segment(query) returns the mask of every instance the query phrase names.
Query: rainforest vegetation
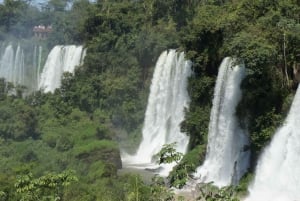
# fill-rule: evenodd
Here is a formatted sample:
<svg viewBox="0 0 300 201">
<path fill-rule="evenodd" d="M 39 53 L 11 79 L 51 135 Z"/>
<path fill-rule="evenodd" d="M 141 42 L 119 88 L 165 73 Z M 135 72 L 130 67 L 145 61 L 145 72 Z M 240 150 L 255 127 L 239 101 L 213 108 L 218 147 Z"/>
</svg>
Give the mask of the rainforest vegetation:
<svg viewBox="0 0 300 201">
<path fill-rule="evenodd" d="M 22 86 L 14 86 L 1 78 L 0 83 L 0 200 L 11 201 L 57 200 L 90 201 L 172 200 L 173 196 L 167 187 L 171 185 L 182 187 L 186 179 L 186 170 L 191 173 L 204 160 L 206 148 L 209 118 L 215 81 L 220 63 L 225 56 L 232 56 L 238 58 L 237 62 L 243 62 L 247 68 L 247 75 L 242 84 L 243 96 L 237 110 L 241 125 L 248 128 L 251 144 L 247 149 L 251 149 L 252 154 L 250 171 L 242 180 L 240 185 L 220 192 L 227 195 L 217 198 L 207 198 L 207 200 L 235 200 L 230 196 L 239 193 L 246 193 L 247 184 L 254 172 L 257 159 L 263 149 L 269 142 L 276 128 L 281 124 L 289 109 L 297 83 L 293 73 L 293 68 L 300 64 L 300 0 L 294 0 L 162 0 L 99 0 L 92 2 L 85 0 L 53 0 L 37 5 L 34 1 L 6 0 L 0 5 L 0 43 L 12 41 L 42 45 L 50 50 L 54 45 L 69 44 L 82 44 L 88 49 L 83 66 L 77 67 L 74 75 L 65 72 L 62 82 L 62 86 L 53 93 L 45 93 L 38 91 L 30 95 L 22 96 Z M 169 48 L 185 51 L 187 56 L 193 63 L 193 75 L 189 81 L 190 108 L 186 112 L 185 119 L 180 128 L 190 136 L 189 150 L 170 175 L 167 184 L 160 178 L 155 177 L 152 182 L 147 184 L 136 174 L 117 175 L 117 170 L 121 168 L 120 148 L 132 153 L 140 142 L 141 132 L 154 65 L 160 53 Z M 40 24 L 53 26 L 53 31 L 46 40 L 39 40 L 33 37 L 32 28 Z M 14 87 L 18 93 L 9 93 Z"/>
</svg>

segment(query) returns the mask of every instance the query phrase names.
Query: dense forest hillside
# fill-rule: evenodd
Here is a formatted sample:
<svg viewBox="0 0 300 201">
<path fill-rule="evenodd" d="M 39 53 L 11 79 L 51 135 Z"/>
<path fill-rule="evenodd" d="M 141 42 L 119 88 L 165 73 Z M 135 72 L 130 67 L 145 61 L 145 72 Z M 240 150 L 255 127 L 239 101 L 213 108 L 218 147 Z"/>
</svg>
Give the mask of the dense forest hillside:
<svg viewBox="0 0 300 201">
<path fill-rule="evenodd" d="M 249 131 L 251 156 L 251 167 L 238 186 L 219 190 L 211 187 L 210 191 L 215 191 L 224 197 L 208 197 L 207 200 L 237 200 L 233 195 L 246 195 L 247 186 L 254 174 L 256 163 L 263 149 L 270 141 L 276 129 L 280 126 L 288 111 L 299 80 L 297 72 L 300 68 L 300 0 L 185 0 L 99 0 L 93 3 L 86 0 L 51 0 L 36 7 L 31 1 L 13 0 L 5 0 L 0 6 L 0 56 L 7 44 L 43 47 L 41 62 L 45 62 L 47 55 L 55 45 L 83 45 L 87 52 L 83 64 L 77 67 L 74 73 L 64 73 L 61 85 L 54 93 L 44 93 L 42 89 L 28 94 L 24 86 L 14 85 L 1 77 L 0 85 L 0 200 L 14 201 L 53 200 L 91 201 L 98 200 L 108 201 L 133 200 L 174 200 L 174 196 L 168 187 L 173 186 L 182 187 L 186 181 L 187 172 L 191 173 L 204 161 L 213 92 L 219 65 L 224 57 L 229 56 L 237 58 L 236 62 L 246 64 L 246 76 L 241 85 L 243 95 L 236 112 L 241 126 Z M 192 62 L 193 74 L 190 78 L 188 90 L 191 100 L 190 106 L 181 125 L 181 130 L 187 133 L 190 137 L 189 151 L 171 173 L 166 184 L 162 178 L 154 177 L 151 184 L 143 182 L 141 177 L 135 174 L 118 175 L 116 171 L 122 167 L 120 150 L 125 150 L 129 153 L 133 153 L 139 145 L 152 75 L 156 61 L 162 51 L 172 48 L 183 51 Z M 51 32 L 43 39 L 34 36 L 33 29 L 37 25 L 51 26 Z"/>
</svg>

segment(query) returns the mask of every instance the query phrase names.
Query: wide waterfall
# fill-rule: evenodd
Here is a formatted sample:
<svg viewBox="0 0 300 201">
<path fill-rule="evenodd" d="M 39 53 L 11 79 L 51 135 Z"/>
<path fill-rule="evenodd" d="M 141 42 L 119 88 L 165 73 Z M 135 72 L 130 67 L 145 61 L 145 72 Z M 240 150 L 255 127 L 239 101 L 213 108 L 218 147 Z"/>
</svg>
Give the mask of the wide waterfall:
<svg viewBox="0 0 300 201">
<path fill-rule="evenodd" d="M 60 87 L 61 80 L 63 72 L 69 72 L 73 73 L 76 66 L 82 64 L 83 59 L 87 51 L 81 46 L 70 45 L 68 46 L 55 46 L 50 53 L 42 71 L 42 46 L 26 46 L 26 52 L 20 44 L 16 45 L 10 44 L 6 45 L 5 43 L 1 44 L 0 57 L 0 78 L 5 78 L 5 80 L 12 83 L 16 86 L 17 85 L 25 86 L 28 93 L 41 89 L 45 92 L 53 92 L 56 88 Z"/>
<path fill-rule="evenodd" d="M 165 143 L 166 144 L 176 142 L 176 150 L 182 153 L 186 153 L 189 140 L 188 136 L 180 131 L 180 124 L 184 119 L 184 109 L 189 107 L 190 99 L 187 90 L 188 77 L 191 75 L 191 62 L 186 60 L 183 53 L 176 52 L 175 50 L 169 50 L 162 53 L 157 61 L 152 80 L 145 117 L 143 131 L 142 129 L 143 138 L 135 155 L 133 157 L 122 153 L 122 160 L 124 165 L 130 165 L 142 168 L 153 167 L 159 167 L 153 159 L 153 156 L 158 153 Z M 160 169 L 160 175 L 165 176 L 171 171 L 174 164 L 169 164 L 167 165 L 162 165 Z"/>
<path fill-rule="evenodd" d="M 49 54 L 38 83 L 39 89 L 41 89 L 45 92 L 54 92 L 55 89 L 60 87 L 61 83 L 62 76 L 64 72 L 68 72 L 73 73 L 75 69 L 76 66 L 81 65 L 85 55 L 85 49 L 81 46 L 70 45 L 66 46 L 60 46 L 60 45 L 54 47 Z"/>
<path fill-rule="evenodd" d="M 208 183 L 210 182 L 219 187 L 226 186 L 232 184 L 236 184 L 241 177 L 246 171 L 248 167 L 250 153 L 246 149 L 249 143 L 246 131 L 240 128 L 239 122 L 236 116 L 236 107 L 241 98 L 240 84 L 245 75 L 245 67 L 242 65 L 234 65 L 234 59 L 227 57 L 222 62 L 219 71 L 214 91 L 213 107 L 212 107 L 209 126 L 208 141 L 206 158 L 202 166 L 198 167 L 194 176 L 198 178 L 198 182 Z"/>
<path fill-rule="evenodd" d="M 28 92 L 30 92 L 37 89 L 37 70 L 39 65 L 42 60 L 37 58 L 41 58 L 41 46 L 36 46 L 32 47 L 33 51 L 33 60 L 27 58 L 27 63 L 25 57 L 28 58 L 30 57 L 31 52 L 24 52 L 24 51 L 20 44 L 14 46 L 11 44 L 8 45 L 2 44 L 0 54 L 0 77 L 5 79 L 7 81 L 12 83 L 16 86 L 17 85 L 21 85 L 26 87 Z M 37 47 L 40 51 L 36 51 Z"/>
<path fill-rule="evenodd" d="M 275 134 L 269 146 L 264 151 L 260 159 L 256 168 L 256 175 L 253 183 L 249 188 L 250 195 L 245 201 L 293 201 L 300 200 L 299 186 L 300 186 L 300 135 L 300 88 L 299 85 L 287 118 L 282 126 Z"/>
</svg>

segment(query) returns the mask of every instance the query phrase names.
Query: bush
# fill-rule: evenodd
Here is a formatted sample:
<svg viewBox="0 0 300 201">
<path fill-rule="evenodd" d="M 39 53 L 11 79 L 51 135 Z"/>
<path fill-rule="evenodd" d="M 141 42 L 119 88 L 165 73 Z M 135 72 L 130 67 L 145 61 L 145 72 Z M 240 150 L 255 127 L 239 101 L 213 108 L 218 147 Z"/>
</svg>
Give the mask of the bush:
<svg viewBox="0 0 300 201">
<path fill-rule="evenodd" d="M 62 136 L 61 135 L 57 141 L 56 146 L 57 150 L 62 152 L 67 151 L 72 148 L 73 148 L 74 144 L 74 143 L 71 138 L 63 135 Z"/>
</svg>

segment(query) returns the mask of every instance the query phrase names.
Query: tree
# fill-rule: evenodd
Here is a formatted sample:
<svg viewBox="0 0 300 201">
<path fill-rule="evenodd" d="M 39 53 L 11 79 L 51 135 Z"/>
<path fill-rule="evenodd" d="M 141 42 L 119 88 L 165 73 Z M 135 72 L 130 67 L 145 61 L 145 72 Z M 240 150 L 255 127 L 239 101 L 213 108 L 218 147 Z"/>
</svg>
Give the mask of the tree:
<svg viewBox="0 0 300 201">
<path fill-rule="evenodd" d="M 171 185 L 178 188 L 182 188 L 190 178 L 187 170 L 188 166 L 187 164 L 181 164 L 179 163 L 183 156 L 183 154 L 179 152 L 178 153 L 174 147 L 176 146 L 176 142 L 172 143 L 163 145 L 162 149 L 160 150 L 161 151 L 154 156 L 158 158 L 158 163 L 161 164 L 165 163 L 167 164 L 171 163 L 176 162 L 177 166 L 179 166 L 172 175 L 172 179 L 175 180 L 171 182 Z M 175 177 L 174 175 L 175 173 Z"/>
<path fill-rule="evenodd" d="M 176 142 L 169 144 L 164 144 L 161 150 L 154 156 L 158 158 L 158 163 L 160 164 L 167 163 L 167 164 L 175 162 L 178 164 L 181 159 L 182 159 L 183 155 L 182 153 L 176 151 L 176 149 L 174 147 L 176 146 Z"/>
<path fill-rule="evenodd" d="M 5 26 L 7 32 L 10 31 L 11 27 L 18 22 L 22 15 L 22 10 L 25 10 L 27 5 L 24 1 L 18 0 L 4 0 L 4 5 L 0 5 L 0 11 L 3 11 L 1 12 L 0 13 L 0 26 L 3 25 Z"/>
<path fill-rule="evenodd" d="M 38 178 L 34 179 L 31 173 L 24 175 L 19 176 L 15 184 L 16 191 L 19 196 L 21 201 L 54 201 L 63 200 L 64 188 L 68 186 L 72 183 L 78 181 L 77 177 L 75 175 L 74 171 L 69 170 L 58 174 L 50 173 L 47 174 Z"/>
<path fill-rule="evenodd" d="M 240 199 L 236 198 L 234 186 L 233 188 L 232 186 L 220 188 L 214 186 L 209 183 L 210 184 L 201 184 L 196 187 L 199 189 L 200 195 L 199 194 L 197 200 L 212 201 L 240 201 L 238 200 Z"/>
</svg>

